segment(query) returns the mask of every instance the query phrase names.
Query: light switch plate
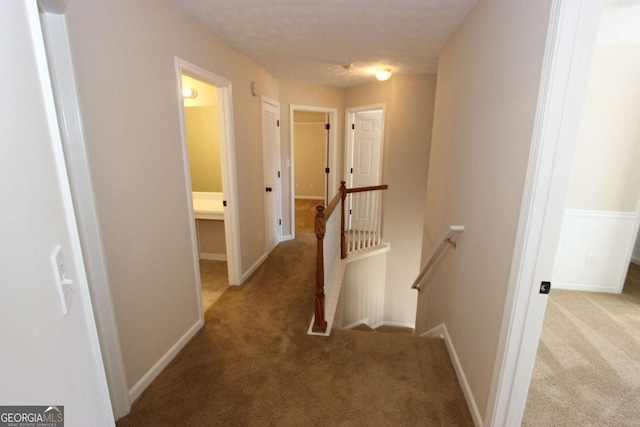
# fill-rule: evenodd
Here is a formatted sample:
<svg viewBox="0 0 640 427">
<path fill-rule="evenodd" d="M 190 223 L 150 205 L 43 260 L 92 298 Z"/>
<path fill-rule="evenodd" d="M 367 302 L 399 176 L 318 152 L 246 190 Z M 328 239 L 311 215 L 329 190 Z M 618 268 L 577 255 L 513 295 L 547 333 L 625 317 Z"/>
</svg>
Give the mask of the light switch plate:
<svg viewBox="0 0 640 427">
<path fill-rule="evenodd" d="M 62 309 L 62 314 L 66 316 L 68 313 L 68 304 L 66 296 L 66 286 L 72 283 L 72 281 L 66 278 L 64 258 L 61 246 L 57 244 L 50 256 L 53 270 L 54 278 Z"/>
</svg>

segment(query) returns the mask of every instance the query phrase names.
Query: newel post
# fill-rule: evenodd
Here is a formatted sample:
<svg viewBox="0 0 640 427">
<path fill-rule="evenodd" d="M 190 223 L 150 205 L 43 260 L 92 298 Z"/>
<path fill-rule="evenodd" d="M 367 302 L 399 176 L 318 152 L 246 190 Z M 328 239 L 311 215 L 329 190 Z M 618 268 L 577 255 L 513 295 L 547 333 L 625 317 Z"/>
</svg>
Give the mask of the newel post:
<svg viewBox="0 0 640 427">
<path fill-rule="evenodd" d="M 341 221 L 341 259 L 345 259 L 347 256 L 347 245 L 345 229 L 345 221 L 346 223 L 345 214 L 345 209 L 347 193 L 346 185 L 345 181 L 341 181 L 341 185 L 339 190 L 341 194 L 342 201 L 341 206 L 342 204 Z"/>
<path fill-rule="evenodd" d="M 316 277 L 316 286 L 315 309 L 314 308 L 315 317 L 312 332 L 326 333 L 327 323 L 324 316 L 325 312 L 324 276 L 323 243 L 326 227 L 323 206 L 316 206 L 315 231 L 317 239 L 317 254 Z"/>
</svg>

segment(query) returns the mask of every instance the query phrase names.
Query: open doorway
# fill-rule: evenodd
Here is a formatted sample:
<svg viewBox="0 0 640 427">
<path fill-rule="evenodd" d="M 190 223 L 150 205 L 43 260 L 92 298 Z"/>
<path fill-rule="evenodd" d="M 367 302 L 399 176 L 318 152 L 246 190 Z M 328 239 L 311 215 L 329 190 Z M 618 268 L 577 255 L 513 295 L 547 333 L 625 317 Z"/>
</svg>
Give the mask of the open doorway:
<svg viewBox="0 0 640 427">
<path fill-rule="evenodd" d="M 188 198 L 187 205 L 192 219 L 191 230 L 201 318 L 204 312 L 209 308 L 228 286 L 240 284 L 238 219 L 235 170 L 230 83 L 221 77 L 176 58 L 176 71 L 180 102 L 183 159 Z"/>
<path fill-rule="evenodd" d="M 640 417 L 640 410 L 634 397 L 640 388 L 640 364 L 636 355 L 640 352 L 640 325 L 637 320 L 640 313 L 640 267 L 632 263 L 638 260 L 638 229 L 640 221 L 640 175 L 637 166 L 640 162 L 640 126 L 637 121 L 640 111 L 637 100 L 640 95 L 640 38 L 626 39 L 624 25 L 634 22 L 631 28 L 640 26 L 640 6 L 613 2 L 605 5 L 592 61 L 584 108 L 568 188 L 562 228 L 552 280 L 554 288 L 549 297 L 535 363 L 523 425 L 553 425 L 560 424 L 583 425 L 635 425 Z"/>
<path fill-rule="evenodd" d="M 296 235 L 313 233 L 315 209 L 318 204 L 326 203 L 327 198 L 328 184 L 326 169 L 328 165 L 328 154 L 329 146 L 327 125 L 328 121 L 328 114 L 323 112 L 295 111 L 293 117 L 294 183 L 293 187 L 295 203 L 295 210 L 297 214 L 296 229 Z"/>
<path fill-rule="evenodd" d="M 330 108 L 296 105 L 291 105 L 290 110 L 291 160 L 291 201 L 292 235 L 313 233 L 314 221 L 317 205 L 326 204 L 338 190 L 337 171 L 337 160 L 336 127 L 337 109 Z"/>
</svg>

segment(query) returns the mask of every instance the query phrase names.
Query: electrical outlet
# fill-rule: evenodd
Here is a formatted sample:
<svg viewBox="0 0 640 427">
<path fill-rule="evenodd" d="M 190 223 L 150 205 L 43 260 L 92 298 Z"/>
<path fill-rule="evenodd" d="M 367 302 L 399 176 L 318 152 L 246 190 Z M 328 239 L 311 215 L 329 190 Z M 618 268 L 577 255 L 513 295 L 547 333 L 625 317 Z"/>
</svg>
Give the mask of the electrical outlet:
<svg viewBox="0 0 640 427">
<path fill-rule="evenodd" d="M 260 232 L 258 234 L 258 241 L 262 241 L 263 239 L 263 234 L 264 233 Z"/>
<path fill-rule="evenodd" d="M 595 265 L 596 258 L 596 254 L 588 254 L 586 260 L 586 266 L 591 267 Z"/>
</svg>

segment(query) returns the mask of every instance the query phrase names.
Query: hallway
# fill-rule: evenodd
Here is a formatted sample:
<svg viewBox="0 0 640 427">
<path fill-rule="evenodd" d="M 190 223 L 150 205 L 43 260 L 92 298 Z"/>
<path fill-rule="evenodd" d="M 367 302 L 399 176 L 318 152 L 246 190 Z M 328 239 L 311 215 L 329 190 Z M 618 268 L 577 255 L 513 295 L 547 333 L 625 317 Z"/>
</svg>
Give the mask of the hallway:
<svg viewBox="0 0 640 427">
<path fill-rule="evenodd" d="M 133 405 L 131 413 L 116 424 L 121 426 L 292 425 L 391 425 L 395 426 L 426 425 L 469 426 L 473 424 L 443 341 L 405 336 L 334 330 L 329 338 L 305 335 L 313 308 L 314 285 L 315 240 L 312 235 L 302 235 L 297 239 L 279 244 L 266 261 L 243 286 L 228 288 L 216 303 L 216 308 L 205 313 L 205 325 Z"/>
</svg>

